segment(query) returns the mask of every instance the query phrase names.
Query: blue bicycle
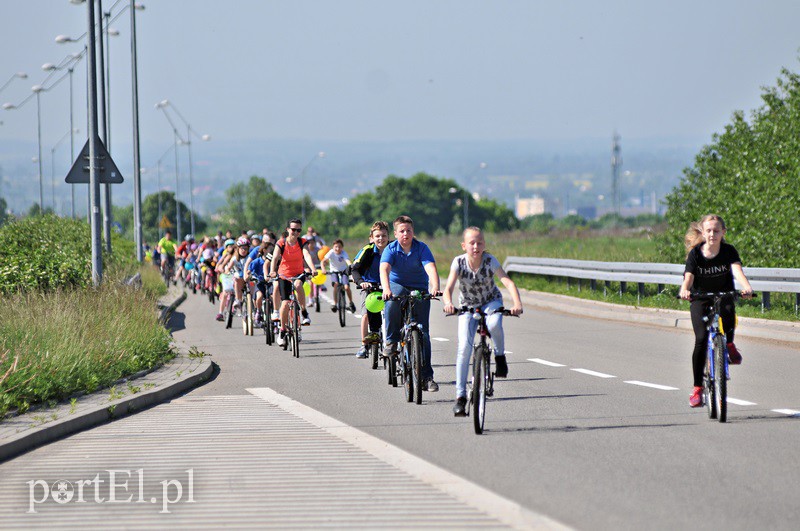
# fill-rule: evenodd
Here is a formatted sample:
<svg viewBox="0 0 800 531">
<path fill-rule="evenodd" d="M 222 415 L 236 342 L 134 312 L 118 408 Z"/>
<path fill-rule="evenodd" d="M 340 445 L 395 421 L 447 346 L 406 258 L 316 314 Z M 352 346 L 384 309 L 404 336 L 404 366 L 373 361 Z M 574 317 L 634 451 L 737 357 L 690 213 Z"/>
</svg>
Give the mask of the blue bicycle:
<svg viewBox="0 0 800 531">
<path fill-rule="evenodd" d="M 692 300 L 708 300 L 712 302 L 704 319 L 708 333 L 706 366 L 703 381 L 703 399 L 707 407 L 709 419 L 716 419 L 720 422 L 727 422 L 727 382 L 730 378 L 729 369 L 729 357 L 725 335 L 720 318 L 720 308 L 723 301 L 727 299 L 736 301 L 742 295 L 737 291 L 728 291 L 726 292 L 691 292 Z"/>
</svg>

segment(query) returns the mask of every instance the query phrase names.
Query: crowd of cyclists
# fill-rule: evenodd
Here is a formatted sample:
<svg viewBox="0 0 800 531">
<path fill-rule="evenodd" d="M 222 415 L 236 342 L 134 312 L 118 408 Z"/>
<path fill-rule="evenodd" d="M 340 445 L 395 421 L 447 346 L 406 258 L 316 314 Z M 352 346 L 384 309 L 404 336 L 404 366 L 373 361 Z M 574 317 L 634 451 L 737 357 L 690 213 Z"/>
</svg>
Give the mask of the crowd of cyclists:
<svg viewBox="0 0 800 531">
<path fill-rule="evenodd" d="M 397 356 L 400 350 L 401 304 L 398 299 L 414 291 L 427 293 L 434 297 L 444 296 L 445 310 L 453 314 L 463 307 L 493 309 L 502 306 L 502 295 L 493 282 L 497 277 L 508 289 L 513 301 L 512 315 L 522 314 L 522 306 L 517 288 L 504 271 L 495 257 L 486 252 L 482 230 L 476 227 L 465 229 L 462 245 L 465 253 L 453 261 L 446 289 L 442 291 L 434 257 L 429 247 L 415 237 L 413 219 L 401 215 L 393 223 L 394 240 L 390 243 L 388 222 L 376 221 L 370 229 L 367 242 L 351 260 L 341 239 L 336 239 L 330 248 L 311 226 L 304 233 L 301 219 L 290 219 L 279 236 L 265 227 L 261 232 L 247 230 L 235 235 L 231 231 L 197 239 L 188 233 L 179 244 L 167 230 L 152 252 L 153 261 L 168 281 L 184 284 L 219 297 L 216 319 L 221 322 L 232 296 L 234 312 L 243 312 L 247 295 L 253 297 L 254 327 L 271 326 L 277 321 L 277 344 L 282 347 L 286 340 L 290 299 L 293 295 L 299 304 L 303 327 L 312 324 L 308 308 L 318 303 L 303 286 L 306 281 L 330 277 L 333 297 L 331 311 L 338 311 L 337 286 L 343 287 L 341 296 L 347 299 L 347 310 L 356 315 L 358 311 L 350 284 L 361 290 L 359 338 L 356 358 L 367 358 L 367 345 L 383 337 L 382 356 Z M 468 315 L 459 316 L 458 381 L 454 414 L 465 415 L 466 393 L 466 376 L 474 331 Z M 422 328 L 422 390 L 430 392 L 438 391 L 431 362 L 431 346 L 429 328 L 430 298 L 415 303 L 413 317 Z M 498 377 L 507 377 L 508 369 L 503 348 L 502 314 L 495 314 L 491 323 Z M 369 293 L 379 291 L 383 309 L 370 312 Z M 263 297 L 271 297 L 274 310 L 269 316 L 261 312 Z M 452 298 L 456 280 L 460 289 L 458 306 L 453 305 Z"/>
<path fill-rule="evenodd" d="M 330 273 L 334 290 L 340 283 L 345 289 L 340 296 L 346 296 L 350 313 L 357 313 L 350 282 L 362 291 L 361 303 L 360 344 L 355 357 L 367 358 L 367 347 L 382 338 L 382 357 L 398 356 L 401 328 L 401 300 L 412 292 L 423 292 L 443 299 L 444 313 L 459 314 L 456 359 L 456 401 L 453 409 L 456 416 L 464 416 L 467 402 L 466 381 L 477 323 L 465 309 L 478 310 L 488 315 L 486 322 L 494 346 L 495 376 L 503 378 L 508 375 L 502 323 L 503 298 L 496 281 L 503 284 L 512 300 L 508 315 L 519 316 L 523 312 L 518 289 L 494 256 L 487 252 L 483 233 L 479 227 L 468 227 L 463 231 L 462 254 L 452 261 L 445 288 L 441 290 L 435 259 L 429 247 L 415 237 L 413 219 L 400 215 L 392 224 L 394 240 L 390 242 L 388 222 L 376 221 L 369 230 L 368 241 L 350 261 L 341 239 L 335 240 L 331 249 L 311 226 L 302 237 L 303 226 L 300 219 L 290 219 L 279 236 L 265 228 L 259 233 L 250 229 L 236 236 L 229 232 L 205 237 L 198 241 L 189 233 L 177 244 L 168 230 L 152 252 L 153 260 L 168 281 L 192 283 L 207 292 L 219 294 L 218 322 L 233 296 L 233 312 L 242 311 L 244 296 L 254 296 L 255 328 L 278 322 L 277 344 L 286 343 L 290 298 L 299 303 L 303 327 L 311 324 L 308 307 L 318 303 L 319 292 L 309 291 L 312 299 L 307 299 L 303 281 Z M 725 224 L 720 216 L 709 215 L 691 225 L 686 237 L 687 261 L 679 297 L 692 301 L 691 315 L 696 338 L 692 358 L 694 384 L 690 402 L 691 408 L 703 405 L 701 385 L 706 358 L 705 344 L 708 336 L 702 318 L 709 302 L 692 299 L 693 291 L 729 291 L 734 289 L 734 276 L 742 286 L 741 295 L 749 299 L 753 294 L 736 249 L 724 242 Z M 422 331 L 422 390 L 430 392 L 438 391 L 431 362 L 431 348 L 429 326 L 430 298 L 420 298 L 413 306 L 413 318 Z M 734 344 L 735 311 L 730 301 L 722 309 L 730 364 L 740 364 L 742 356 Z M 271 296 L 274 312 L 263 316 L 261 301 Z M 383 302 L 378 310 L 368 303 L 376 290 Z M 452 296 L 458 286 L 458 301 L 455 305 Z M 334 300 L 331 310 L 337 311 L 339 300 Z"/>
</svg>

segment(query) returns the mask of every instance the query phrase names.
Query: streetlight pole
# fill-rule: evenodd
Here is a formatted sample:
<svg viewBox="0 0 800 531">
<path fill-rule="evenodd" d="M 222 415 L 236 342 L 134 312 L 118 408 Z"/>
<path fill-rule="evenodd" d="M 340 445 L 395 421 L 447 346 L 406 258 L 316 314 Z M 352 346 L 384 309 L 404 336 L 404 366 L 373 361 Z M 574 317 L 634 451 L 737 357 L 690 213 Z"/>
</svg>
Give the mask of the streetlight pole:
<svg viewBox="0 0 800 531">
<path fill-rule="evenodd" d="M 44 214 L 43 199 L 43 176 L 42 165 L 41 142 L 41 118 L 40 97 L 40 93 L 43 89 L 42 85 L 37 85 L 32 88 L 36 94 L 37 106 L 37 125 L 38 147 L 38 160 L 39 182 L 39 198 L 40 214 Z"/>
<path fill-rule="evenodd" d="M 108 131 L 107 112 L 105 82 L 105 57 L 103 39 L 103 17 L 102 0 L 96 0 L 97 4 L 98 14 L 97 19 L 99 23 L 98 45 L 99 57 L 98 63 L 99 67 L 99 97 L 100 95 L 99 107 L 103 114 L 100 130 L 102 143 L 104 143 L 108 152 L 110 153 L 110 147 L 108 141 Z M 103 209 L 103 231 L 106 251 L 111 254 L 111 224 L 113 220 L 113 214 L 111 210 L 112 200 L 111 193 L 111 184 L 105 183 L 103 187 L 104 194 Z"/>
<path fill-rule="evenodd" d="M 88 136 L 91 204 L 92 260 L 92 271 L 93 283 L 96 288 L 102 282 L 102 252 L 100 234 L 101 219 L 100 214 L 100 186 L 96 163 L 97 147 L 96 143 L 98 126 L 96 93 L 97 79 L 95 48 L 94 22 L 94 2 L 90 0 L 87 5 L 88 30 L 87 34 L 88 46 L 88 62 L 89 80 L 87 91 L 89 103 L 88 107 L 89 125 Z"/>
<path fill-rule="evenodd" d="M 1 86 L 0 87 L 0 92 L 1 92 L 10 85 L 10 84 L 14 79 L 18 78 L 23 79 L 25 79 L 29 76 L 24 72 L 16 72 Z"/>
<path fill-rule="evenodd" d="M 175 180 L 176 184 L 175 193 L 176 217 L 176 228 L 177 232 L 176 239 L 178 241 L 182 241 L 181 224 L 181 217 L 179 197 L 179 175 L 178 152 L 177 148 L 179 141 L 179 136 L 176 129 L 173 130 L 174 136 L 174 145 L 175 167 Z"/>
<path fill-rule="evenodd" d="M 139 132 L 138 85 L 137 47 L 136 42 L 136 12 L 134 0 L 130 0 L 131 40 L 132 98 L 133 138 L 134 188 L 134 201 L 133 205 L 134 225 L 134 238 L 136 246 L 137 260 L 141 263 L 144 259 L 142 218 L 141 211 L 142 207 Z"/>
</svg>

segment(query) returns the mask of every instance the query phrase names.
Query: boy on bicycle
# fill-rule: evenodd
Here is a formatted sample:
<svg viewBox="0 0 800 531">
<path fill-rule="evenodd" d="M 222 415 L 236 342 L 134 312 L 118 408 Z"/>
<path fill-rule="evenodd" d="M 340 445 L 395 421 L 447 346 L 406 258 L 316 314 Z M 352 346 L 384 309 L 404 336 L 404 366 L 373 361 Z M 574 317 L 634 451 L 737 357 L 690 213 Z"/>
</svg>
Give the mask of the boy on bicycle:
<svg viewBox="0 0 800 531">
<path fill-rule="evenodd" d="M 281 329 L 277 345 L 283 346 L 288 323 L 289 303 L 292 291 L 296 289 L 297 299 L 301 309 L 302 319 L 302 325 L 310 325 L 310 320 L 306 306 L 305 296 L 301 280 L 295 280 L 294 284 L 288 279 L 302 275 L 304 270 L 315 271 L 314 263 L 307 247 L 308 243 L 306 239 L 299 236 L 302 229 L 302 225 L 300 219 L 291 219 L 287 225 L 287 236 L 277 241 L 273 254 L 273 258 L 270 265 L 270 276 L 278 279 L 278 287 L 281 299 L 280 314 Z"/>
<path fill-rule="evenodd" d="M 389 244 L 381 256 L 380 275 L 383 297 L 386 302 L 384 311 L 386 322 L 386 355 L 392 355 L 397 352 L 396 344 L 400 341 L 401 319 L 401 302 L 391 300 L 392 296 L 404 296 L 415 290 L 423 291 L 429 289 L 431 295 L 436 296 L 442 294 L 439 290 L 439 278 L 433 254 L 427 245 L 414 238 L 413 220 L 409 216 L 401 215 L 393 221 L 395 240 Z M 433 378 L 434 374 L 431 363 L 431 345 L 429 327 L 430 300 L 419 300 L 414 307 L 414 319 L 421 325 L 423 334 L 423 365 L 422 370 L 423 390 L 430 392 L 438 391 L 438 385 Z"/>
<path fill-rule="evenodd" d="M 485 252 L 486 243 L 481 229 L 477 227 L 470 227 L 464 230 L 461 246 L 465 253 L 454 258 L 443 295 L 444 311 L 449 314 L 457 313 L 458 308 L 454 307 L 451 299 L 456 280 L 459 285 L 459 308 L 478 308 L 487 313 L 486 322 L 493 343 L 496 367 L 495 376 L 503 378 L 507 377 L 508 371 L 504 348 L 504 337 L 502 325 L 502 313 L 490 313 L 504 305 L 502 295 L 494 281 L 495 276 L 501 281 L 512 296 L 513 306 L 510 311 L 512 315 L 520 315 L 523 311 L 518 290 L 514 282 L 508 276 L 497 259 L 489 253 Z M 466 416 L 466 383 L 468 375 L 469 364 L 478 322 L 468 312 L 460 315 L 458 319 L 458 342 L 456 366 L 456 402 L 453 409 L 455 416 Z"/>
<path fill-rule="evenodd" d="M 350 272 L 355 284 L 364 290 L 361 303 L 361 341 L 362 345 L 356 355 L 357 358 L 367 358 L 367 352 L 365 344 L 368 334 L 378 334 L 382 324 L 381 313 L 374 313 L 367 311 L 365 304 L 367 295 L 367 290 L 371 287 L 380 284 L 380 262 L 381 256 L 388 243 L 388 224 L 384 221 L 377 221 L 371 226 L 370 237 L 370 243 L 364 246 L 356 255 L 350 268 Z"/>
</svg>

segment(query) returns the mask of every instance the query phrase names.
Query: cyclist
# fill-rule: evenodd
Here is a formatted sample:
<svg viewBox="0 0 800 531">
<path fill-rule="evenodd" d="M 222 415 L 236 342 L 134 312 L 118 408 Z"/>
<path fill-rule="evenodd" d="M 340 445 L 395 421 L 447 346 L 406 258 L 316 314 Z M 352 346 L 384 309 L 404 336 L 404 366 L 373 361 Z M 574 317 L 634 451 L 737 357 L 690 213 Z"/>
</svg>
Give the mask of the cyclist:
<svg viewBox="0 0 800 531">
<path fill-rule="evenodd" d="M 272 253 L 275 245 L 266 240 L 257 248 L 259 252 L 255 259 L 249 261 L 246 271 L 245 278 L 245 282 L 251 278 L 255 281 L 257 290 L 255 304 L 254 326 L 258 328 L 262 326 L 262 321 L 268 316 L 264 316 L 261 311 L 264 296 L 271 296 L 268 289 L 268 284 L 265 277 L 269 272 L 270 262 L 272 258 Z"/>
<path fill-rule="evenodd" d="M 333 312 L 338 312 L 338 290 L 336 289 L 340 283 L 343 284 L 345 292 L 349 301 L 348 310 L 355 314 L 356 309 L 354 304 L 351 290 L 347 278 L 347 271 L 350 264 L 349 256 L 343 248 L 345 243 L 340 239 L 336 239 L 333 244 L 333 248 L 326 253 L 321 261 L 321 269 L 324 270 L 327 263 L 332 279 L 332 285 L 334 289 L 334 302 L 331 308 Z"/>
<path fill-rule="evenodd" d="M 224 317 L 223 312 L 226 307 L 228 301 L 228 297 L 232 296 L 234 290 L 232 274 L 226 272 L 227 264 L 233 257 L 235 250 L 235 241 L 232 239 L 227 239 L 219 250 L 220 254 L 216 267 L 218 278 L 222 288 L 219 311 L 216 317 L 216 321 L 223 321 Z"/>
<path fill-rule="evenodd" d="M 381 256 L 380 275 L 383 297 L 386 302 L 384 311 L 386 322 L 386 353 L 391 355 L 397 351 L 396 346 L 400 339 L 401 319 L 401 307 L 399 302 L 390 300 L 393 295 L 407 295 L 413 290 L 428 290 L 435 296 L 442 294 L 439 290 L 439 278 L 433 254 L 426 244 L 414 238 L 413 221 L 409 216 L 401 215 L 393 221 L 395 240 L 389 244 Z M 422 370 L 423 390 L 430 392 L 438 391 L 438 385 L 435 381 L 431 361 L 431 347 L 429 327 L 430 300 L 419 300 L 414 307 L 414 319 L 421 325 L 423 334 L 423 365 Z"/>
<path fill-rule="evenodd" d="M 459 307 L 479 308 L 485 312 L 490 312 L 503 306 L 502 294 L 495 283 L 495 277 L 500 280 L 509 292 L 513 300 L 512 315 L 520 315 L 523 311 L 518 289 L 513 281 L 508 276 L 497 259 L 485 250 L 486 243 L 481 229 L 473 226 L 464 230 L 461 246 L 465 253 L 454 258 L 443 295 L 444 311 L 451 314 L 458 310 L 452 303 L 452 294 L 457 281 L 459 286 Z M 478 322 L 468 313 L 463 313 L 458 320 L 458 342 L 456 366 L 456 402 L 453 409 L 455 416 L 466 416 L 466 384 L 475 335 Z M 504 335 L 502 325 L 502 313 L 494 313 L 486 316 L 486 323 L 493 342 L 496 366 L 495 377 L 507 378 L 508 368 L 504 348 Z"/>
<path fill-rule="evenodd" d="M 367 312 L 365 304 L 368 290 L 371 286 L 380 284 L 380 259 L 383 251 L 388 244 L 388 224 L 384 221 L 377 221 L 371 226 L 370 237 L 370 242 L 357 253 L 350 269 L 354 283 L 364 290 L 361 303 L 361 346 L 356 354 L 356 358 L 368 358 L 365 341 L 369 333 L 377 334 L 382 324 L 381 313 Z"/>
<path fill-rule="evenodd" d="M 175 243 L 171 238 L 171 231 L 167 230 L 164 236 L 159 241 L 156 248 L 161 258 L 160 263 L 162 274 L 166 268 L 174 268 L 175 264 L 175 254 L 176 248 Z"/>
<path fill-rule="evenodd" d="M 296 280 L 293 285 L 287 278 L 299 276 L 306 270 L 315 272 L 315 266 L 308 248 L 308 240 L 299 236 L 302 229 L 302 222 L 297 219 L 291 219 L 287 224 L 287 235 L 276 243 L 270 267 L 270 277 L 278 279 L 278 286 L 281 299 L 280 312 L 281 331 L 277 342 L 279 346 L 283 346 L 288 322 L 289 302 L 292 290 L 296 288 L 297 300 L 301 308 L 302 320 L 302 325 L 310 325 L 310 320 L 306 306 L 305 296 L 301 280 Z"/>
<path fill-rule="evenodd" d="M 726 225 L 719 215 L 710 214 L 705 216 L 698 222 L 691 223 L 684 240 L 687 254 L 683 283 L 680 288 L 680 298 L 691 301 L 691 290 L 709 292 L 734 291 L 734 278 L 742 285 L 741 295 L 746 298 L 752 297 L 753 291 L 743 271 L 740 257 L 736 249 L 725 241 Z M 703 405 L 702 392 L 703 374 L 706 363 L 708 334 L 704 318 L 712 302 L 708 300 L 692 300 L 690 307 L 690 312 L 695 338 L 692 360 L 694 385 L 690 401 L 690 407 L 699 407 Z M 734 344 L 735 310 L 734 300 L 727 300 L 721 305 L 720 314 L 725 332 L 730 364 L 741 364 L 742 356 Z"/>
<path fill-rule="evenodd" d="M 183 241 L 181 243 L 175 250 L 175 256 L 178 260 L 178 264 L 175 272 L 174 281 L 177 282 L 185 272 L 184 267 L 187 259 L 190 253 L 190 248 L 194 241 L 194 237 L 190 234 L 186 234 Z"/>
<path fill-rule="evenodd" d="M 241 237 L 236 241 L 235 250 L 233 254 L 226 264 L 225 268 L 225 272 L 233 275 L 234 283 L 235 298 L 233 308 L 234 312 L 242 309 L 242 303 L 245 286 L 244 276 L 245 270 L 245 265 L 250 249 L 250 244 L 247 237 Z"/>
</svg>

